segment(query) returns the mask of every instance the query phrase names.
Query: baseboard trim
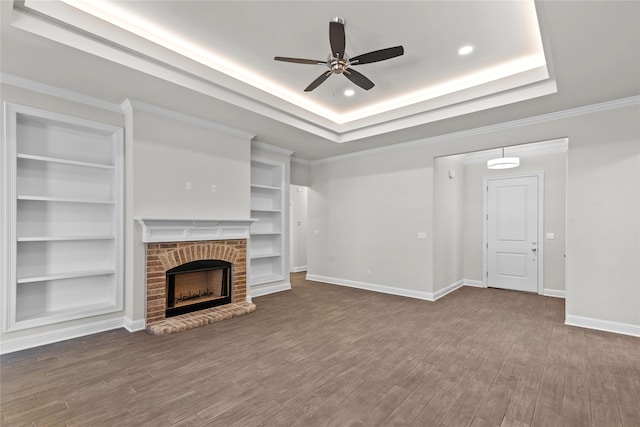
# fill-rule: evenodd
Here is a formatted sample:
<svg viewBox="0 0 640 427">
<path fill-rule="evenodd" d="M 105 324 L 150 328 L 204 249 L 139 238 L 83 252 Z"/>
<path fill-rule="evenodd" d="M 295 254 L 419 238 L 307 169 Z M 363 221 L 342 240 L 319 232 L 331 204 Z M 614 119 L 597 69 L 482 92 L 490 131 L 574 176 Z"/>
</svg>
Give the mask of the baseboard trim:
<svg viewBox="0 0 640 427">
<path fill-rule="evenodd" d="M 565 324 L 570 326 L 574 326 L 603 331 L 638 337 L 640 337 L 640 325 L 636 325 L 611 321 L 571 315 L 566 315 Z"/>
<path fill-rule="evenodd" d="M 250 292 L 251 292 L 251 299 L 258 297 L 291 289 L 291 283 L 281 283 L 281 284 L 262 286 L 256 289 L 251 288 Z"/>
<path fill-rule="evenodd" d="M 543 291 L 543 295 L 546 296 L 560 298 L 565 298 L 565 291 L 563 290 L 548 289 L 544 289 Z"/>
<path fill-rule="evenodd" d="M 476 287 L 483 288 L 485 287 L 482 281 L 480 280 L 463 279 L 464 285 L 465 286 Z"/>
<path fill-rule="evenodd" d="M 292 267 L 290 270 L 291 273 L 295 273 L 305 271 L 307 271 L 307 265 L 302 266 Z"/>
<path fill-rule="evenodd" d="M 326 283 L 336 285 L 389 294 L 399 296 L 407 297 L 429 301 L 434 301 L 434 295 L 431 293 L 406 289 L 402 288 L 397 288 L 381 285 L 344 279 L 328 277 L 319 275 L 307 274 L 305 279 L 307 280 Z"/>
<path fill-rule="evenodd" d="M 58 342 L 119 328 L 124 327 L 124 318 L 118 318 L 94 322 L 78 326 L 38 333 L 16 338 L 3 339 L 0 345 L 0 354 L 5 354 Z"/>
<path fill-rule="evenodd" d="M 464 280 L 459 280 L 438 291 L 434 292 L 434 300 L 437 300 L 454 291 L 464 286 Z"/>
<path fill-rule="evenodd" d="M 123 326 L 127 331 L 131 332 L 135 332 L 143 330 L 145 330 L 146 324 L 145 319 L 133 320 L 130 319 L 125 317 L 123 320 Z"/>
</svg>

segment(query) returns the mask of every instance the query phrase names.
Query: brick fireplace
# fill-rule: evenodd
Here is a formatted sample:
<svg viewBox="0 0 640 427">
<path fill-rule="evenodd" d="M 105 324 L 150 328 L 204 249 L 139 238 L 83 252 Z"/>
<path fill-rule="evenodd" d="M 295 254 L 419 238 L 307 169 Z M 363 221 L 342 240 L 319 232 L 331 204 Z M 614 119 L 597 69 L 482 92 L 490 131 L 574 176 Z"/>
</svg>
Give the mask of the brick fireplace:
<svg viewBox="0 0 640 427">
<path fill-rule="evenodd" d="M 248 224 L 238 225 L 236 220 L 231 223 L 218 221 L 152 220 L 138 220 L 143 225 L 142 239 L 146 244 L 146 319 L 147 332 L 157 335 L 182 331 L 251 312 L 255 310 L 255 305 L 248 301 L 247 294 L 247 238 L 223 238 L 228 236 L 233 237 L 248 237 Z M 230 303 L 170 317 L 166 316 L 168 305 L 168 279 L 167 272 L 176 270 L 177 267 L 193 264 L 197 265 L 200 261 L 219 261 L 231 264 Z M 189 240 L 190 237 L 198 240 Z"/>
</svg>

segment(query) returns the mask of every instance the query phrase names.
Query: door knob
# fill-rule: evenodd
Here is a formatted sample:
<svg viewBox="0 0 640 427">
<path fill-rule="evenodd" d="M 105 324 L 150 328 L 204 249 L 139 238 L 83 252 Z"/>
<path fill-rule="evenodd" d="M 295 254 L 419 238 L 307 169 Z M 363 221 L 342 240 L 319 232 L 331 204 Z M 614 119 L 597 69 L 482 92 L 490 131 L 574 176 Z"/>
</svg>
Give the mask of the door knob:
<svg viewBox="0 0 640 427">
<path fill-rule="evenodd" d="M 535 248 L 530 249 L 534 252 L 536 252 L 537 249 Z"/>
</svg>

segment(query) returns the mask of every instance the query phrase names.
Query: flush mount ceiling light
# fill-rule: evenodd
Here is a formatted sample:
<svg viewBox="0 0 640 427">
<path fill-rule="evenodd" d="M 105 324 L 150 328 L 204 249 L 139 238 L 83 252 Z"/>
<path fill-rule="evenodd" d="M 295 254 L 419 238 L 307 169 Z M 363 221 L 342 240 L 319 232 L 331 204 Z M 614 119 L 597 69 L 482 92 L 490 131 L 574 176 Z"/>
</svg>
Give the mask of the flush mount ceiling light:
<svg viewBox="0 0 640 427">
<path fill-rule="evenodd" d="M 487 161 L 487 169 L 508 169 L 518 167 L 520 163 L 519 157 L 504 157 L 504 146 L 502 149 L 502 157 L 498 158 L 491 159 Z"/>
<path fill-rule="evenodd" d="M 347 89 L 343 92 L 345 96 L 350 97 L 354 95 L 355 93 L 354 89 Z"/>
</svg>

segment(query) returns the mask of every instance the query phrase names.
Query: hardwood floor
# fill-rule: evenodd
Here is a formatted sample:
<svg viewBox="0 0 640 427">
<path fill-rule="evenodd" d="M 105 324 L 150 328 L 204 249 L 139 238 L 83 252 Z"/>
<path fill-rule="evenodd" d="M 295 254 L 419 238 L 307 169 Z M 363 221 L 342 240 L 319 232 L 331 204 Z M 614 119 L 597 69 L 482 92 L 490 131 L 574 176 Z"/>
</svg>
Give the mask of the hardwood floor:
<svg viewBox="0 0 640 427">
<path fill-rule="evenodd" d="M 1 399 L 2 425 L 135 426 L 405 426 L 640 426 L 640 339 L 564 326 L 564 300 L 495 289 L 462 288 L 434 303 L 306 281 L 303 273 L 292 274 L 293 290 L 254 299 L 257 309 L 254 313 L 177 334 L 161 336 L 117 330 L 2 356 L 1 366 Z"/>
</svg>

